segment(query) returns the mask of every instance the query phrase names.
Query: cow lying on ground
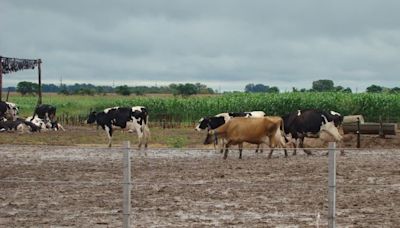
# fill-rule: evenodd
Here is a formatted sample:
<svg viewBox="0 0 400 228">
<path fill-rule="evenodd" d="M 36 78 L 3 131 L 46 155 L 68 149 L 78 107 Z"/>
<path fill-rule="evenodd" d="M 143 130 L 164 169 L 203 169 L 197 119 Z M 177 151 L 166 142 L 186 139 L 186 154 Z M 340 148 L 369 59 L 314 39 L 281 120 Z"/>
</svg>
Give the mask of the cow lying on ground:
<svg viewBox="0 0 400 228">
<path fill-rule="evenodd" d="M 56 121 L 53 121 L 42 119 L 37 116 L 33 116 L 35 117 L 28 117 L 24 120 L 31 123 L 35 125 L 41 130 L 53 130 L 57 131 L 61 129 L 62 131 L 66 131 L 65 130 L 62 125 L 55 120 Z"/>
<path fill-rule="evenodd" d="M 323 131 L 334 137 L 335 141 L 341 141 L 342 137 L 339 133 L 337 126 L 339 126 L 343 120 L 343 117 L 339 113 L 331 111 L 330 113 L 324 111 L 312 109 L 306 110 L 298 110 L 292 113 L 288 114 L 283 117 L 285 129 L 285 134 L 291 134 L 291 137 L 297 141 L 299 139 L 299 147 L 304 148 L 304 138 L 307 137 L 318 138 L 321 132 Z M 308 154 L 311 154 L 311 152 L 307 150 L 303 150 Z M 293 154 L 294 156 L 296 153 L 296 149 L 295 147 Z"/>
<path fill-rule="evenodd" d="M 225 145 L 224 159 L 227 159 L 228 149 L 230 145 L 239 145 L 239 160 L 242 156 L 243 143 L 245 142 L 253 144 L 265 144 L 269 143 L 271 150 L 268 158 L 271 158 L 274 148 L 279 145 L 279 146 L 286 147 L 279 138 L 277 141 L 276 132 L 280 129 L 283 122 L 282 118 L 277 117 L 271 118 L 267 117 L 259 118 L 247 118 L 240 117 L 236 118 L 233 118 L 229 121 L 223 125 L 215 129 L 208 132 L 208 136 L 204 143 L 210 143 L 213 137 L 217 138 L 220 137 L 224 138 L 227 142 Z M 285 148 L 285 150 L 285 156 L 287 156 L 287 152 Z"/>
<path fill-rule="evenodd" d="M 205 117 L 200 119 L 197 126 L 195 128 L 196 131 L 208 130 L 213 130 L 221 126 L 226 123 L 231 119 L 237 117 L 251 117 L 256 118 L 265 116 L 265 113 L 262 111 L 254 111 L 250 112 L 237 112 L 221 113 L 211 117 Z M 225 144 L 224 139 L 221 139 L 221 146 L 220 150 L 221 154 L 223 152 L 223 148 Z M 256 152 L 258 151 L 259 147 L 257 147 Z"/>
<path fill-rule="evenodd" d="M 8 120 L 16 120 L 18 116 L 18 112 L 19 112 L 17 105 L 13 103 L 9 102 L 0 101 L 0 121 L 5 119 Z"/>
<path fill-rule="evenodd" d="M 1 121 L 0 124 L 0 132 L 7 131 L 17 131 L 22 133 L 27 131 L 34 132 L 40 131 L 40 127 L 39 127 L 31 122 L 21 119 L 18 118 L 17 120 L 13 120 Z"/>
<path fill-rule="evenodd" d="M 147 148 L 149 139 L 150 133 L 147 123 L 148 123 L 148 113 L 146 108 L 142 106 L 137 106 L 133 107 L 118 107 L 108 108 L 101 112 L 91 112 L 86 122 L 90 124 L 95 122 L 104 129 L 109 140 L 108 146 L 111 147 L 112 143 L 113 126 L 119 127 L 123 129 L 127 128 L 131 132 L 136 131 L 138 135 L 139 143 L 138 147 L 141 148 L 142 144 Z"/>
</svg>

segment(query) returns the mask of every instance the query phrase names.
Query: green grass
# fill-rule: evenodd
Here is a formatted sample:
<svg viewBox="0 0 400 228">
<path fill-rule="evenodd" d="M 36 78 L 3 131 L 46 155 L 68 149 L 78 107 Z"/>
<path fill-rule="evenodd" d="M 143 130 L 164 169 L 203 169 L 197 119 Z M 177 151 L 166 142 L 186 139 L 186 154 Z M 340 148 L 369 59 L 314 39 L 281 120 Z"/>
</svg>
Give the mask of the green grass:
<svg viewBox="0 0 400 228">
<path fill-rule="evenodd" d="M 222 112 L 247 111 L 259 110 L 265 112 L 269 115 L 283 115 L 298 109 L 313 108 L 325 110 L 334 110 L 345 115 L 362 114 L 367 121 L 378 121 L 380 115 L 385 120 L 400 122 L 400 95 L 396 94 L 371 94 L 363 93 L 357 94 L 335 93 L 292 93 L 270 94 L 256 94 L 235 93 L 231 94 L 210 96 L 195 96 L 186 98 L 167 96 L 130 96 L 128 97 L 115 95 L 97 96 L 88 96 L 74 95 L 70 96 L 51 94 L 43 94 L 43 103 L 55 105 L 57 108 L 57 115 L 80 116 L 87 116 L 91 109 L 98 111 L 108 107 L 119 106 L 132 106 L 141 105 L 145 106 L 149 109 L 151 121 L 159 121 L 161 120 L 183 122 L 196 122 L 200 117 L 214 115 Z M 35 106 L 38 98 L 34 96 L 27 96 L 11 95 L 9 101 L 16 103 L 20 108 L 20 115 L 25 116 L 32 115 Z"/>
</svg>

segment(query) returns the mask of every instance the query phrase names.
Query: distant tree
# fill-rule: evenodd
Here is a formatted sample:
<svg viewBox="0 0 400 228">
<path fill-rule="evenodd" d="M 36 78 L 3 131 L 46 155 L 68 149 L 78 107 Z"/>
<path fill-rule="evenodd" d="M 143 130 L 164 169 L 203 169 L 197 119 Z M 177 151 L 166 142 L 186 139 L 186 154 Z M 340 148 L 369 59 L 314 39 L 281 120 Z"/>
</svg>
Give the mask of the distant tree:
<svg viewBox="0 0 400 228">
<path fill-rule="evenodd" d="M 31 94 L 37 93 L 39 87 L 37 83 L 28 82 L 26 81 L 22 81 L 17 84 L 17 92 L 21 93 L 22 95 Z"/>
<path fill-rule="evenodd" d="M 376 85 L 375 86 L 374 84 L 366 88 L 366 92 L 369 93 L 379 93 L 383 92 L 383 87 Z"/>
<path fill-rule="evenodd" d="M 195 83 L 195 85 L 197 88 L 199 94 L 213 94 L 214 92 L 212 88 L 208 88 L 207 85 L 206 85 L 199 83 Z"/>
<path fill-rule="evenodd" d="M 318 92 L 323 92 L 334 91 L 334 84 L 332 80 L 322 79 L 323 80 L 318 80 L 313 82 L 312 85 L 312 89 Z"/>
<path fill-rule="evenodd" d="M 143 96 L 144 94 L 144 90 L 139 89 L 135 89 L 137 90 L 134 90 L 135 95 L 139 96 Z"/>
<path fill-rule="evenodd" d="M 400 88 L 399 87 L 395 87 L 389 90 L 391 91 L 388 92 L 393 93 L 400 93 Z"/>
<path fill-rule="evenodd" d="M 352 92 L 351 88 L 348 87 L 344 89 L 343 88 L 342 92 L 347 93 L 352 93 Z"/>
<path fill-rule="evenodd" d="M 76 93 L 74 94 L 85 95 L 90 95 L 94 96 L 92 95 L 96 94 L 96 90 L 92 88 L 81 88 L 73 93 Z"/>
<path fill-rule="evenodd" d="M 267 92 L 270 93 L 279 93 L 279 88 L 275 86 L 268 88 Z"/>
<path fill-rule="evenodd" d="M 262 84 L 256 84 L 256 85 L 252 83 L 245 85 L 245 92 L 248 93 L 266 92 L 267 92 L 269 88 L 270 87 Z"/>
<path fill-rule="evenodd" d="M 125 96 L 129 96 L 131 93 L 131 92 L 130 88 L 126 85 L 121 85 L 123 86 L 118 86 L 115 88 L 115 92 L 118 94 Z"/>
<path fill-rule="evenodd" d="M 175 93 L 173 94 L 177 95 L 188 96 L 193 95 L 198 93 L 198 88 L 195 84 L 187 83 L 185 84 L 178 84 L 175 89 Z"/>
<path fill-rule="evenodd" d="M 58 93 L 60 94 L 69 95 L 70 95 L 70 93 L 66 85 L 64 84 L 63 83 L 60 87 L 60 89 Z"/>
<path fill-rule="evenodd" d="M 59 92 L 60 88 L 60 87 L 54 84 L 42 84 L 42 92 L 52 92 L 54 93 Z"/>
</svg>

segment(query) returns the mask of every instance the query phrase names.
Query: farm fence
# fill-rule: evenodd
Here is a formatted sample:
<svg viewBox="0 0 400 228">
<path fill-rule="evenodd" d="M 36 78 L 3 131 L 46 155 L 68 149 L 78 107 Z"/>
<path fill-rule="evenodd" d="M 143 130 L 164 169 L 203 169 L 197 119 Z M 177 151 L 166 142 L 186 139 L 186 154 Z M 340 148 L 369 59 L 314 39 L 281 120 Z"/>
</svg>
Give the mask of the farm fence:
<svg viewBox="0 0 400 228">
<path fill-rule="evenodd" d="M 313 188 L 325 191 L 327 195 L 323 198 L 328 199 L 329 206 L 327 211 L 321 211 L 317 213 L 271 214 L 265 215 L 264 219 L 297 221 L 307 221 L 317 226 L 326 224 L 333 228 L 336 224 L 348 224 L 349 220 L 356 222 L 360 220 L 370 222 L 386 222 L 382 225 L 392 225 L 400 223 L 399 212 L 393 211 L 394 215 L 387 215 L 389 221 L 376 218 L 383 215 L 378 212 L 368 211 L 370 216 L 346 214 L 346 209 L 350 213 L 357 213 L 357 209 L 345 208 L 343 200 L 352 200 L 345 194 L 349 191 L 355 191 L 364 194 L 369 191 L 375 192 L 388 197 L 399 197 L 400 180 L 398 170 L 386 170 L 385 173 L 380 173 L 376 170 L 368 170 L 368 166 L 364 164 L 362 159 L 372 158 L 372 162 L 377 162 L 381 159 L 392 161 L 398 167 L 400 150 L 385 150 L 381 152 L 375 152 L 353 149 L 345 149 L 349 154 L 339 158 L 339 168 L 336 170 L 336 160 L 337 154 L 333 144 L 330 144 L 329 152 L 328 173 L 324 174 L 328 181 L 324 183 L 311 183 L 295 181 L 288 182 L 268 180 L 254 183 L 235 181 L 226 183 L 222 182 L 214 182 L 206 180 L 195 182 L 181 181 L 170 183 L 154 183 L 150 181 L 139 180 L 131 182 L 130 165 L 140 160 L 141 165 L 151 162 L 149 158 L 161 159 L 166 165 L 177 164 L 173 157 L 190 157 L 197 156 L 202 153 L 201 157 L 219 159 L 213 151 L 204 152 L 204 149 L 186 149 L 176 154 L 171 156 L 170 149 L 159 149 L 147 155 L 139 154 L 130 155 L 129 143 L 124 143 L 126 149 L 116 149 L 127 152 L 122 160 L 125 174 L 122 182 L 118 181 L 88 181 L 66 180 L 41 180 L 40 176 L 32 176 L 30 180 L 22 178 L 1 177 L 0 199 L 4 200 L 6 197 L 1 195 L 4 194 L 5 185 L 30 186 L 28 190 L 34 192 L 37 185 L 44 184 L 52 186 L 65 186 L 60 188 L 61 190 L 67 186 L 86 186 L 99 188 L 111 185 L 118 185 L 123 187 L 123 193 L 120 197 L 124 196 L 121 205 L 122 209 L 114 208 L 100 213 L 119 217 L 122 211 L 123 223 L 128 227 L 135 224 L 136 213 L 140 213 L 136 204 L 132 207 L 137 209 L 131 213 L 131 196 L 135 197 L 136 192 L 145 191 L 148 187 L 163 188 L 167 187 L 182 188 L 188 188 L 206 185 L 211 189 L 223 184 L 227 184 L 237 190 L 248 188 L 255 189 L 254 194 L 264 194 L 258 189 L 264 189 L 268 186 L 281 186 L 282 190 L 286 188 L 303 189 Z M 355 159 L 350 167 L 345 168 L 351 170 L 346 175 L 354 175 L 353 171 L 361 173 L 370 177 L 342 177 L 337 181 L 336 175 L 344 171 L 340 168 L 346 166 L 347 158 L 360 155 L 361 161 Z M 31 214 L 35 212 L 35 208 L 27 208 L 25 209 L 17 209 L 13 215 L 26 214 Z M 388 205 L 384 204 L 384 211 L 391 211 L 391 207 L 396 207 L 399 201 L 395 202 L 389 198 L 392 204 Z M 313 149 L 318 151 L 317 156 L 325 156 L 326 148 Z M 121 159 L 120 153 L 112 154 L 106 153 L 106 156 L 110 156 L 114 159 Z M 61 212 L 63 216 L 80 216 L 71 212 Z M 15 155 L 0 156 L 2 162 L 13 157 Z M 10 215 L 0 209 L 0 219 Z M 393 175 L 389 181 L 380 175 Z M 39 210 L 38 212 L 50 216 L 52 211 L 43 212 Z M 336 203 L 336 196 L 340 205 L 340 208 L 335 207 Z M 336 188 L 341 189 L 340 194 L 336 195 Z M 68 154 L 64 155 L 57 155 L 67 159 Z M 343 214 L 347 217 L 340 218 Z M 91 217 L 90 213 L 85 215 Z M 14 160 L 11 164 L 17 163 Z M 375 212 L 377 216 L 372 216 Z M 128 221 L 133 218 L 133 222 Z M 130 192 L 133 187 L 133 193 Z"/>
</svg>

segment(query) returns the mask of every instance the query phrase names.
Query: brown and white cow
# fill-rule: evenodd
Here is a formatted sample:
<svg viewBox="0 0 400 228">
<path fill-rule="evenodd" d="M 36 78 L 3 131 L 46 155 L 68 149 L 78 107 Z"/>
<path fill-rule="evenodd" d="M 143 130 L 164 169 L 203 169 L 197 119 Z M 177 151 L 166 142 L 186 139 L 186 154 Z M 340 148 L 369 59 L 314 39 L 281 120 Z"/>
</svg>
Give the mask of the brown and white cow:
<svg viewBox="0 0 400 228">
<path fill-rule="evenodd" d="M 279 145 L 285 148 L 284 142 L 280 139 L 276 137 L 276 133 L 280 130 L 283 123 L 283 120 L 279 117 L 247 118 L 240 117 L 232 119 L 223 125 L 214 130 L 210 130 L 207 138 L 204 143 L 209 143 L 212 139 L 214 135 L 215 138 L 222 137 L 227 141 L 225 145 L 224 159 L 227 159 L 228 149 L 230 145 L 239 145 L 239 159 L 243 158 L 242 157 L 243 143 L 245 142 L 259 145 L 268 143 L 271 149 L 270 153 L 268 158 L 271 158 L 274 148 Z M 285 156 L 287 156 L 287 152 L 284 148 L 285 152 Z"/>
<path fill-rule="evenodd" d="M 211 117 L 205 117 L 200 119 L 196 127 L 195 128 L 196 131 L 200 131 L 207 130 L 207 131 L 216 129 L 217 128 L 228 122 L 230 119 L 239 117 L 254 118 L 264 117 L 265 113 L 262 111 L 253 111 L 251 112 L 231 112 L 221 113 Z M 225 144 L 224 139 L 221 139 L 221 141 L 220 145 L 221 145 L 220 150 L 221 154 L 223 152 L 223 148 Z M 260 147 L 257 147 L 256 152 L 258 152 L 259 148 Z"/>
</svg>

